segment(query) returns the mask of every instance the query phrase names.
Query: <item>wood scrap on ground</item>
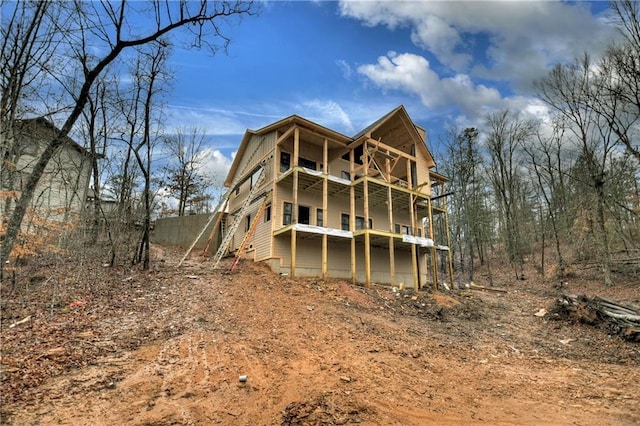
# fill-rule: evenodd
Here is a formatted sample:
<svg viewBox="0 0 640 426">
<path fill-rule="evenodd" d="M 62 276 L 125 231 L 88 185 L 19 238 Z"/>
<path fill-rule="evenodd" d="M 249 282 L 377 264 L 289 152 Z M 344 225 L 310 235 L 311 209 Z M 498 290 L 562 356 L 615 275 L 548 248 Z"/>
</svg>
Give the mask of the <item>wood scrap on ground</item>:
<svg viewBox="0 0 640 426">
<path fill-rule="evenodd" d="M 489 287 L 478 285 L 471 283 L 469 287 L 470 289 L 481 290 L 489 291 L 494 292 L 506 293 L 509 292 L 505 289 Z"/>
<path fill-rule="evenodd" d="M 612 301 L 598 297 L 590 298 L 584 295 L 580 296 L 566 295 L 562 295 L 556 302 L 551 311 L 552 318 L 565 319 L 574 321 L 604 328 L 611 334 L 617 335 L 628 341 L 640 342 L 640 308 L 635 306 L 625 306 Z"/>
</svg>

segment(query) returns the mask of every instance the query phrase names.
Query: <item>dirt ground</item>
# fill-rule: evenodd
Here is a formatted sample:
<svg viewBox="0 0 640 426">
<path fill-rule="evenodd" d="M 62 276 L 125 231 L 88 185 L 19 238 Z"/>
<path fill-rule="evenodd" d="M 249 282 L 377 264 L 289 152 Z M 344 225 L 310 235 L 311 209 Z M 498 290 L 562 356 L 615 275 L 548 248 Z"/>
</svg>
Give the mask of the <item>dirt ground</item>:
<svg viewBox="0 0 640 426">
<path fill-rule="evenodd" d="M 607 334 L 607 330 L 534 315 L 542 308 L 549 309 L 560 292 L 605 296 L 618 302 L 640 304 L 640 286 L 632 281 L 607 288 L 592 281 L 574 279 L 564 286 L 545 283 L 533 275 L 526 280 L 497 282 L 507 293 L 487 291 L 415 292 L 407 288 L 395 293 L 387 286 L 358 287 L 341 280 L 296 279 L 275 275 L 263 265 L 242 262 L 238 271 L 216 270 L 196 255 L 176 269 L 180 251 L 154 248 L 152 272 L 124 268 L 90 267 L 67 269 L 53 265 L 34 273 L 19 289 L 3 288 L 1 381 L 2 424 L 67 425 L 335 425 L 359 423 L 370 425 L 514 425 L 640 425 L 640 345 Z"/>
</svg>

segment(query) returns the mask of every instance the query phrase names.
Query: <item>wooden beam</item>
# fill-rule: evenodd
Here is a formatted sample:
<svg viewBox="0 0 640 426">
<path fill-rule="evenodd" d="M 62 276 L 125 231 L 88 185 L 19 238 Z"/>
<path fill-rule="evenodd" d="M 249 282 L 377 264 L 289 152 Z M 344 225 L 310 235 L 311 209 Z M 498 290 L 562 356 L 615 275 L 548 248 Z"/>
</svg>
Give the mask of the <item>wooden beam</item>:
<svg viewBox="0 0 640 426">
<path fill-rule="evenodd" d="M 449 249 L 447 254 L 448 260 L 448 265 L 450 281 L 451 288 L 452 288 L 454 279 L 453 268 L 452 252 L 451 245 L 451 240 L 448 223 L 447 203 L 447 199 L 445 197 L 443 202 L 444 208 L 444 217 L 447 246 Z M 444 186 L 443 189 L 444 192 Z"/>
<path fill-rule="evenodd" d="M 417 266 L 417 248 L 415 244 L 411 244 L 412 267 L 414 290 L 417 291 L 419 290 L 419 280 Z"/>
<path fill-rule="evenodd" d="M 371 264 L 370 241 L 369 218 L 369 207 L 368 184 L 368 179 L 365 179 L 363 183 L 364 216 L 365 238 L 365 281 L 365 285 L 370 288 L 371 282 Z"/>
<path fill-rule="evenodd" d="M 355 202 L 354 171 L 354 152 L 353 148 L 350 152 L 350 177 L 351 181 L 350 188 L 350 208 L 349 227 L 351 232 L 355 232 Z M 352 282 L 355 286 L 357 280 L 356 257 L 356 245 L 355 238 L 351 238 L 351 268 Z"/>
<path fill-rule="evenodd" d="M 329 171 L 328 164 L 328 141 L 325 137 L 323 148 L 323 170 L 324 174 L 323 179 L 323 197 L 322 201 L 323 219 L 323 226 L 326 226 L 326 222 L 328 219 L 327 209 L 328 205 L 328 176 Z M 328 270 L 328 238 L 327 234 L 323 234 L 322 239 L 322 257 L 321 261 L 322 275 L 323 280 L 327 280 Z"/>
<path fill-rule="evenodd" d="M 296 267 L 297 245 L 297 232 L 295 229 L 291 229 L 291 247 L 290 270 L 290 276 L 291 278 L 295 278 L 296 272 Z"/>
<path fill-rule="evenodd" d="M 416 157 L 415 156 L 405 152 L 381 142 L 374 139 L 369 138 L 368 137 L 367 142 L 372 142 L 374 146 L 377 146 L 380 150 L 380 148 L 384 149 L 384 150 L 402 157 L 415 161 Z"/>
<path fill-rule="evenodd" d="M 391 285 L 396 285 L 395 261 L 394 236 L 389 236 L 389 250 L 390 272 L 390 277 Z M 391 186 L 387 186 L 387 205 L 388 209 L 389 229 L 389 233 L 395 233 L 395 227 L 393 213 L 393 203 L 392 190 Z M 386 167 L 387 173 L 390 169 L 390 162 L 387 158 L 386 163 Z"/>
<path fill-rule="evenodd" d="M 279 145 L 293 133 L 295 129 L 299 129 L 297 125 L 292 125 L 287 131 L 277 138 L 276 143 L 276 145 Z"/>
<path fill-rule="evenodd" d="M 298 163 L 299 149 L 299 128 L 295 126 L 294 133 L 294 150 L 291 167 L 293 170 L 293 191 L 292 198 L 293 196 L 292 217 L 292 223 L 297 224 L 298 222 L 298 197 L 299 175 Z"/>
<path fill-rule="evenodd" d="M 434 245 L 431 249 L 432 282 L 433 290 L 437 291 L 438 286 L 437 285 L 437 256 L 434 235 L 433 222 L 432 205 L 432 201 L 428 199 L 428 209 L 429 231 L 429 237 L 434 241 Z"/>
<path fill-rule="evenodd" d="M 419 281 L 417 267 L 417 260 L 416 245 L 412 243 L 411 247 L 412 263 L 412 268 L 414 288 L 415 292 L 419 290 Z M 409 196 L 409 203 L 410 219 L 412 230 L 412 235 L 416 235 L 416 223 L 414 207 L 414 195 L 410 193 Z"/>
<path fill-rule="evenodd" d="M 298 196 L 299 174 L 298 166 L 299 146 L 299 129 L 296 125 L 294 129 L 294 149 L 291 167 L 293 170 L 293 189 L 292 224 L 298 224 Z M 291 255 L 290 276 L 294 279 L 296 272 L 297 242 L 297 232 L 295 229 L 291 229 Z"/>
</svg>

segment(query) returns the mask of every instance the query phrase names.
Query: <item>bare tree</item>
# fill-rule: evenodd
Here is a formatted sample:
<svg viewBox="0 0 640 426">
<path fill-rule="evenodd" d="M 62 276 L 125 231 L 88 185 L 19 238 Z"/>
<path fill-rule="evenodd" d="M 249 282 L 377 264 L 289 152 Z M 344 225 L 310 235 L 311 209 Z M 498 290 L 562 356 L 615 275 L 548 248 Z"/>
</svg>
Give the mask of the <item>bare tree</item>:
<svg viewBox="0 0 640 426">
<path fill-rule="evenodd" d="M 567 193 L 565 181 L 565 175 L 571 164 L 564 160 L 562 146 L 564 130 L 561 120 L 556 120 L 552 127 L 552 134 L 547 136 L 538 131 L 535 139 L 523 145 L 523 151 L 534 180 L 537 184 L 537 192 L 544 203 L 546 214 L 550 220 L 558 266 L 558 276 L 564 277 L 567 265 L 567 259 L 561 246 L 565 239 L 569 225 L 573 220 L 569 218 Z M 544 246 L 541 251 L 542 261 L 541 269 L 544 275 Z M 545 233 L 543 215 L 541 213 L 540 218 L 543 236 Z"/>
<path fill-rule="evenodd" d="M 58 49 L 59 40 L 53 20 L 59 19 L 60 10 L 49 2 L 3 2 L 0 5 L 7 20 L 3 20 L 0 35 L 1 44 L 0 49 L 0 145 L 2 157 L 0 163 L 0 184 L 2 190 L 10 192 L 17 190 L 15 168 L 25 148 L 18 143 L 18 120 L 28 113 L 30 105 L 24 102 L 25 98 L 36 98 L 47 92 L 44 67 L 48 65 Z M 3 214 L 11 213 L 14 196 L 4 197 Z"/>
<path fill-rule="evenodd" d="M 208 181 L 202 171 L 203 155 L 202 151 L 205 139 L 205 131 L 196 127 L 191 127 L 190 129 L 180 128 L 175 135 L 170 135 L 164 138 L 164 145 L 169 155 L 168 163 L 165 167 L 166 179 L 165 183 L 171 194 L 175 195 L 178 200 L 178 216 L 184 216 L 187 204 L 196 197 L 201 198 Z"/>
<path fill-rule="evenodd" d="M 59 83 L 69 94 L 70 103 L 57 114 L 62 116 L 60 129 L 50 141 L 34 166 L 11 213 L 0 252 L 0 269 L 8 257 L 14 245 L 22 222 L 38 182 L 54 153 L 66 143 L 66 136 L 70 133 L 88 102 L 91 89 L 96 81 L 125 51 L 154 42 L 178 29 L 183 29 L 191 37 L 190 44 L 194 47 L 206 46 L 214 52 L 220 47 L 225 48 L 230 41 L 221 30 L 221 23 L 233 17 L 252 13 L 253 6 L 252 2 L 214 2 L 202 0 L 187 2 L 153 2 L 144 7 L 137 3 L 133 5 L 126 1 L 118 2 L 78 2 L 70 3 L 65 15 L 66 21 L 62 22 L 55 14 L 48 13 L 48 8 L 62 3 L 38 2 L 22 2 L 28 9 L 14 13 L 16 17 L 34 15 L 30 22 L 34 28 L 55 28 L 60 38 L 51 38 L 65 44 L 71 59 L 75 60 L 81 73 L 74 78 L 79 84 Z M 18 86 L 8 98 L 12 102 L 19 102 L 19 96 L 28 86 L 31 68 L 38 65 L 42 55 L 52 54 L 50 48 L 43 48 L 40 56 L 27 44 L 22 50 L 26 52 L 18 55 L 5 55 L 5 46 L 19 46 L 24 38 L 24 26 L 7 24 L 3 22 L 3 34 L 5 41 L 2 54 L 3 58 L 8 57 L 6 65 L 16 73 L 10 80 L 9 85 Z M 89 53 L 89 44 L 93 45 L 91 51 L 103 52 L 100 57 L 92 57 Z M 37 9 L 41 3 L 46 6 L 46 10 L 31 13 L 32 7 Z M 1 119 L 5 120 L 4 105 Z"/>
<path fill-rule="evenodd" d="M 479 140 L 479 131 L 475 128 L 467 128 L 460 132 L 451 130 L 447 151 L 447 159 L 443 162 L 445 171 L 451 180 L 449 187 L 455 194 L 449 206 L 452 211 L 450 218 L 450 224 L 461 266 L 462 272 L 468 273 L 469 282 L 474 280 L 474 265 L 476 254 L 481 264 L 486 262 L 486 246 L 490 238 L 490 213 L 487 208 L 488 184 L 483 175 L 483 160 Z"/>
<path fill-rule="evenodd" d="M 584 207 L 585 211 L 592 211 L 595 204 L 595 219 L 597 236 L 594 240 L 601 263 L 605 283 L 611 284 L 610 260 L 611 256 L 610 249 L 609 234 L 606 224 L 606 208 L 607 198 L 606 185 L 608 164 L 620 141 L 606 119 L 595 106 L 605 90 L 601 76 L 592 68 L 589 56 L 585 54 L 581 59 L 570 65 L 558 65 L 546 77 L 534 83 L 540 97 L 566 120 L 572 141 L 578 150 L 578 158 L 571 174 L 574 182 L 586 184 L 579 193 L 586 197 L 593 194 L 595 198 L 592 202 L 586 201 Z"/>
<path fill-rule="evenodd" d="M 520 167 L 519 151 L 525 142 L 535 134 L 536 124 L 508 111 L 488 115 L 486 122 L 488 134 L 486 143 L 490 159 L 488 173 L 494 188 L 496 203 L 499 209 L 503 238 L 510 263 L 516 268 L 516 276 L 523 278 L 524 257 L 528 244 L 528 237 L 524 230 L 523 212 L 531 211 L 526 204 L 529 190 L 526 186 Z"/>
<path fill-rule="evenodd" d="M 153 130 L 159 126 L 159 121 L 154 122 L 154 115 L 152 108 L 161 86 L 163 74 L 167 57 L 166 46 L 159 42 L 151 46 L 150 50 L 143 53 L 144 60 L 143 64 L 144 68 L 139 69 L 137 75 L 140 85 L 144 87 L 144 94 L 142 98 L 143 105 L 143 129 L 142 136 L 133 149 L 138 166 L 144 178 L 143 201 L 143 207 L 142 234 L 137 252 L 134 258 L 135 263 L 142 262 L 144 271 L 149 268 L 150 252 L 150 238 L 152 206 L 151 180 L 152 155 L 154 142 L 158 134 Z"/>
<path fill-rule="evenodd" d="M 623 42 L 611 46 L 600 64 L 601 77 L 599 84 L 603 86 L 599 97 L 593 99 L 593 106 L 606 120 L 611 129 L 625 146 L 628 152 L 640 161 L 640 150 L 636 141 L 638 134 L 637 126 L 640 119 L 640 3 L 632 0 L 620 0 L 609 2 L 614 14 L 613 21 L 623 37 Z"/>
</svg>

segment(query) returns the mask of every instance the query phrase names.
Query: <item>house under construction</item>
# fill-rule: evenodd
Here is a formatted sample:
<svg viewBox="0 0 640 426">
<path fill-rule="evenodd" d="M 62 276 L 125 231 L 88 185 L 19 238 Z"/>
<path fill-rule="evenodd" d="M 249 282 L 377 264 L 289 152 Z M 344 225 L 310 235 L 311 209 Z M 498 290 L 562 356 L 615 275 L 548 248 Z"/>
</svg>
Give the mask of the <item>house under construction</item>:
<svg viewBox="0 0 640 426">
<path fill-rule="evenodd" d="M 274 272 L 296 276 L 339 277 L 368 285 L 372 282 L 411 285 L 416 289 L 444 281 L 452 282 L 452 267 L 447 222 L 445 185 L 448 179 L 434 171 L 436 164 L 426 145 L 426 131 L 415 125 L 402 105 L 351 138 L 296 115 L 289 117 L 255 131 L 246 131 L 224 185 L 230 190 L 222 201 L 228 212 L 222 243 L 214 261 L 230 253 L 259 262 L 266 262 Z"/>
</svg>

